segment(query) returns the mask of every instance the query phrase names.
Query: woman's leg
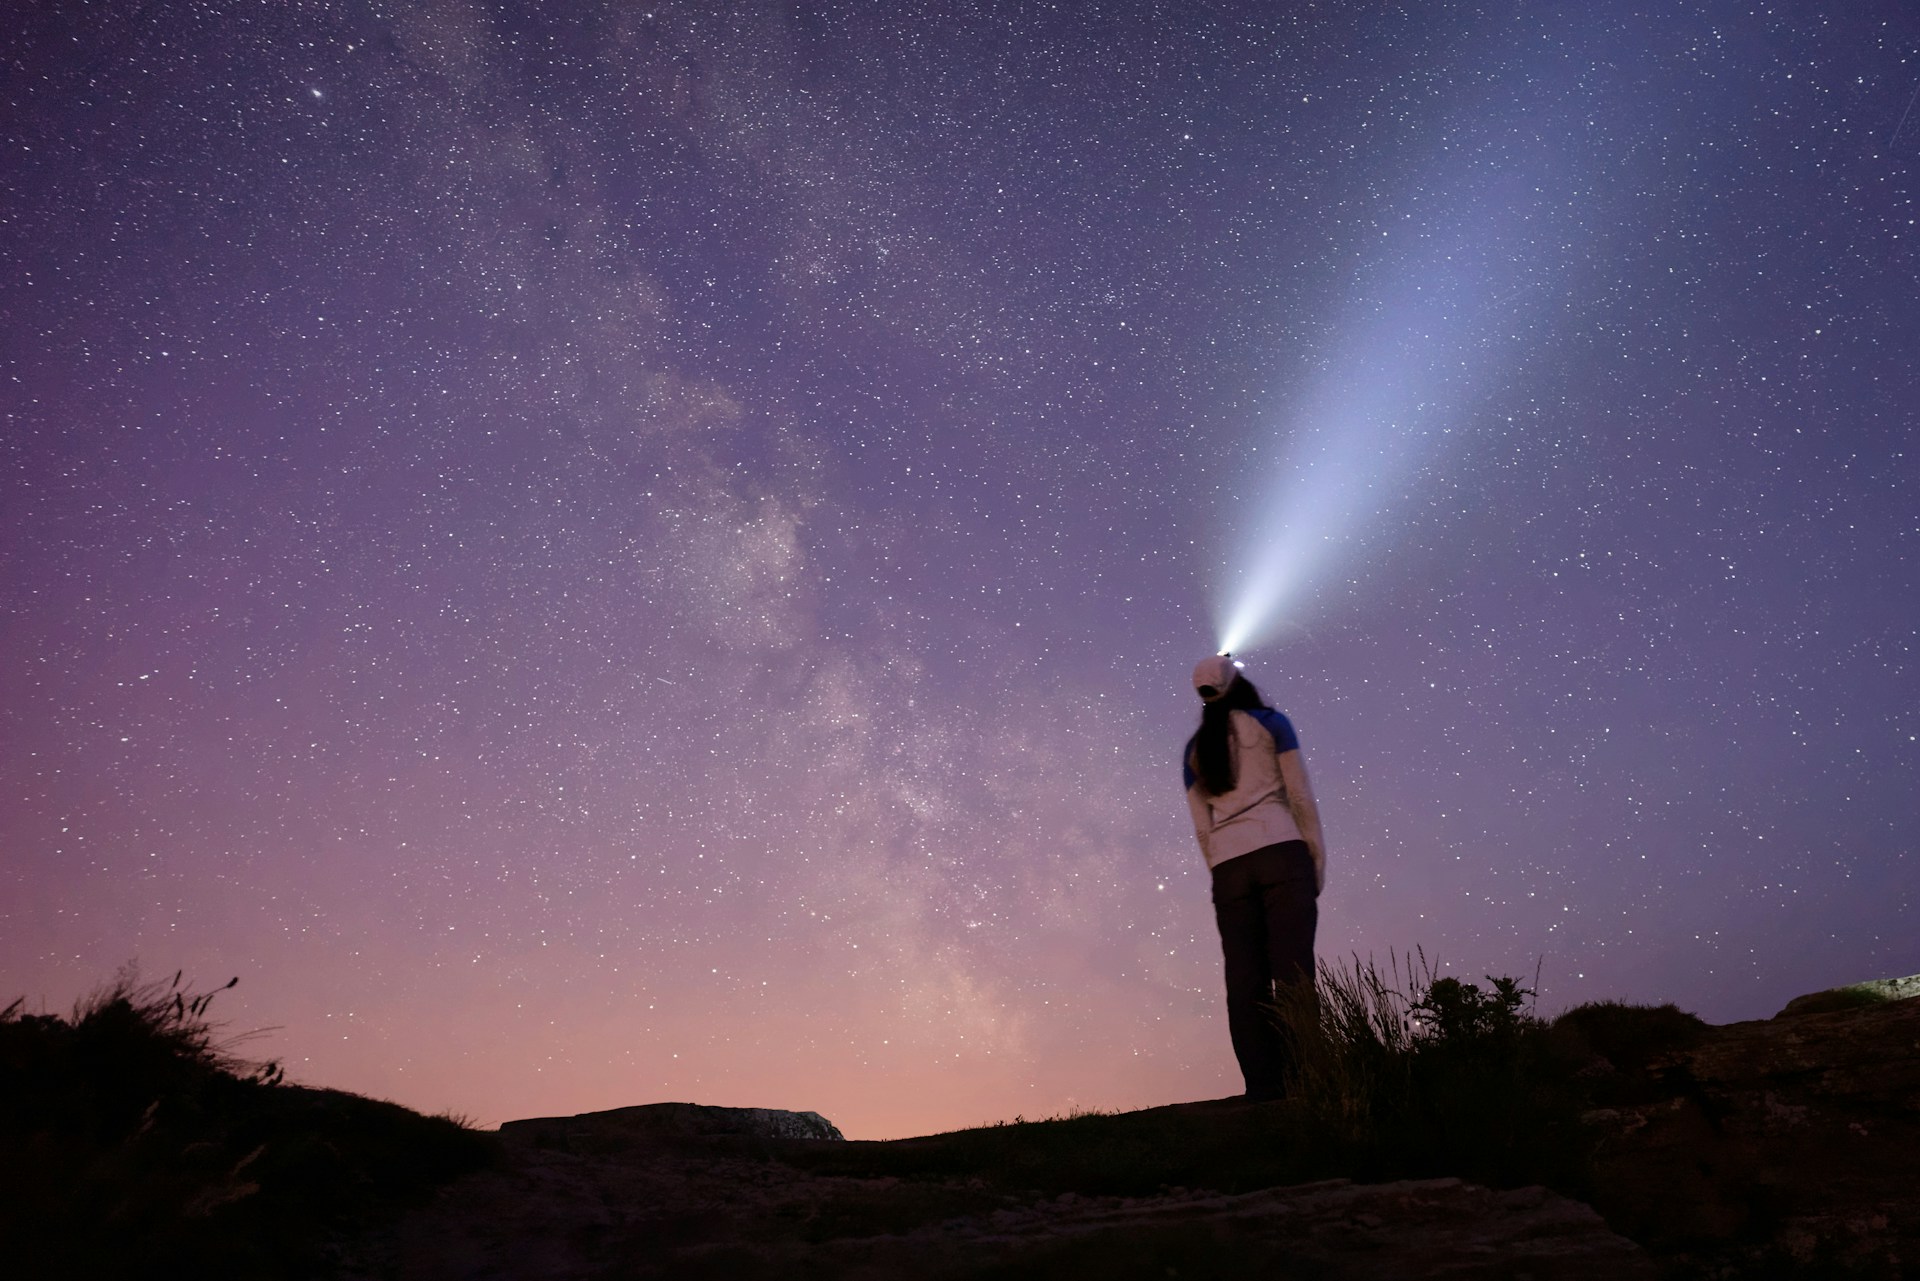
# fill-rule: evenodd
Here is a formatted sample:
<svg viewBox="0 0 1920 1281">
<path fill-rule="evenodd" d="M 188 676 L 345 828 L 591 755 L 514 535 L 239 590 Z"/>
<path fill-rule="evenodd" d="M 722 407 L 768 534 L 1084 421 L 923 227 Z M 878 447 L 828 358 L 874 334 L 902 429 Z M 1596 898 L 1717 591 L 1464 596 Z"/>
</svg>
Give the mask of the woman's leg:
<svg viewBox="0 0 1920 1281">
<path fill-rule="evenodd" d="M 1248 1095 L 1259 1098 L 1280 1098 L 1295 1057 L 1292 1036 L 1278 1024 L 1274 1008 L 1276 983 L 1310 985 L 1314 977 L 1314 938 L 1317 928 L 1316 884 L 1310 854 L 1304 842 L 1290 842 L 1263 848 L 1223 862 L 1213 869 L 1213 897 L 1225 964 L 1229 1029 Z"/>
<path fill-rule="evenodd" d="M 1317 886 L 1310 852 L 1304 842 L 1291 842 L 1273 848 L 1271 879 L 1265 880 L 1262 889 L 1268 969 L 1282 1002 L 1297 1009 L 1294 1017 L 1317 1018 L 1316 966 L 1314 946 L 1317 929 Z M 1296 1049 L 1292 1027 L 1277 1022 L 1274 1027 L 1279 1092 L 1284 1092 L 1284 1080 L 1295 1064 Z M 1290 994 L 1288 988 L 1304 989 Z"/>
<path fill-rule="evenodd" d="M 1262 871 L 1261 889 L 1269 970 L 1275 983 L 1311 982 L 1315 976 L 1315 935 L 1317 931 L 1317 888 L 1310 852 L 1304 842 L 1289 842 L 1256 852 L 1268 856 Z"/>
<path fill-rule="evenodd" d="M 1224 861 L 1213 869 L 1213 901 L 1223 952 L 1230 1037 L 1249 1095 L 1266 1095 L 1277 1087 L 1277 1046 L 1268 1006 L 1272 998 L 1273 976 L 1270 967 L 1263 884 L 1259 866 L 1261 850 Z"/>
</svg>

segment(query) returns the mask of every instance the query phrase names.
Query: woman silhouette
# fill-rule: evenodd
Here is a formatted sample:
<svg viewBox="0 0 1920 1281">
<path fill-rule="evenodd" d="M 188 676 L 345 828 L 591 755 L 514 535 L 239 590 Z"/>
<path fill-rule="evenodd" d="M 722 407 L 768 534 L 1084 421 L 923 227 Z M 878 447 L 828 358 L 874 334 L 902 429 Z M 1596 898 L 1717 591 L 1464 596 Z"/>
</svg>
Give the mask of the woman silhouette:
<svg viewBox="0 0 1920 1281">
<path fill-rule="evenodd" d="M 1317 900 L 1326 872 L 1324 839 L 1297 736 L 1287 717 L 1269 707 L 1229 654 L 1205 658 L 1194 668 L 1193 683 L 1204 704 L 1201 722 L 1184 751 L 1183 774 L 1196 836 L 1211 873 L 1213 902 L 1224 955 L 1229 1031 L 1250 1100 L 1282 1098 L 1293 1056 L 1291 1040 L 1275 1016 L 1276 986 L 1314 983 Z"/>
</svg>

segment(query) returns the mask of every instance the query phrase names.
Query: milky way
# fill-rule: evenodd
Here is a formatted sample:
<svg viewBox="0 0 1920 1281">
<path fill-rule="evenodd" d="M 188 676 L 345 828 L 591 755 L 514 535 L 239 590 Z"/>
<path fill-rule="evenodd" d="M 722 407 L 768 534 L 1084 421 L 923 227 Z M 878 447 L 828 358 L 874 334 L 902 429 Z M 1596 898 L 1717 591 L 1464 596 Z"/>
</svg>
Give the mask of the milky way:
<svg viewBox="0 0 1920 1281">
<path fill-rule="evenodd" d="M 1205 878 L 1179 790 L 1177 754 L 1198 713 L 1186 674 L 1248 591 L 1272 619 L 1247 669 L 1300 729 L 1330 836 L 1322 954 L 1423 949 L 1463 975 L 1539 973 L 1543 1011 L 1604 997 L 1677 1002 L 1715 1020 L 1763 1016 L 1806 989 L 1920 968 L 1911 907 L 1920 771 L 1920 465 L 1915 464 L 1920 14 L 1899 4 L 1505 5 L 522 5 L 431 3 L 30 5 L 8 49 L 0 181 L 0 991 L 60 1010 L 126 961 L 240 986 L 215 1005 L 296 1078 L 494 1121 L 660 1100 L 816 1108 L 860 1138 L 1236 1091 Z"/>
</svg>

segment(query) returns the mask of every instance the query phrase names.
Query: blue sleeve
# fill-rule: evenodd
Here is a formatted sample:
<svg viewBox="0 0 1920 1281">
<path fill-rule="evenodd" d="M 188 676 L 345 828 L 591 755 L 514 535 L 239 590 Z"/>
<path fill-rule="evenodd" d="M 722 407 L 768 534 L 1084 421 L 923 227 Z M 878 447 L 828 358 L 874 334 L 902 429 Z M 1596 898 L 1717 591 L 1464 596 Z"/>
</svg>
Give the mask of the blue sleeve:
<svg viewBox="0 0 1920 1281">
<path fill-rule="evenodd" d="M 1298 750 L 1300 746 L 1297 736 L 1289 719 L 1283 713 L 1262 707 L 1249 712 L 1272 736 L 1277 754 L 1283 754 L 1289 751 Z"/>
</svg>

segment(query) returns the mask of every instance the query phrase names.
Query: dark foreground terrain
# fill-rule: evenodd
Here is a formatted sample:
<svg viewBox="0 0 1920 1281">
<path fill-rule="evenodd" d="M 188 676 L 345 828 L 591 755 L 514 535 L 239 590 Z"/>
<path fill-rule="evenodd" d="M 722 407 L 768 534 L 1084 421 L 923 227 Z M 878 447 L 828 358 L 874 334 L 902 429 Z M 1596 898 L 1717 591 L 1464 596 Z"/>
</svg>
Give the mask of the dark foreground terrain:
<svg viewBox="0 0 1920 1281">
<path fill-rule="evenodd" d="M 103 1003 L 89 1017 L 1 1019 L 0 1266 L 8 1276 L 471 1278 L 1449 1277 L 1453 1278 L 1896 1277 L 1920 1273 L 1920 1005 L 1920 979 L 1803 997 L 1774 1019 L 1711 1028 L 1669 1007 L 1594 1006 L 1487 1041 L 1501 1059 L 1434 1057 L 1432 1040 L 1411 1045 L 1439 1065 L 1393 1079 L 1389 1060 L 1324 1076 L 1307 1096 L 1264 1105 L 1224 1101 L 984 1128 L 889 1142 L 848 1142 L 815 1114 L 663 1104 L 509 1123 L 493 1136 L 350 1095 L 293 1088 L 213 1054 L 204 1035 L 183 1050 L 127 1031 L 138 1002 Z M 146 1017 L 178 1040 L 196 1026 L 147 990 Z M 127 1045 L 145 1046 L 155 1061 L 130 1066 Z"/>
<path fill-rule="evenodd" d="M 1614 1037 L 1615 1063 L 1590 1049 L 1574 1073 L 1611 1104 L 1581 1113 L 1582 1160 L 1561 1192 L 1534 1185 L 1497 1190 L 1445 1176 L 1371 1182 L 1298 1179 L 1303 1153 L 1295 1104 L 1210 1103 L 997 1127 L 891 1142 L 840 1142 L 817 1116 L 662 1105 L 503 1126 L 507 1154 L 499 1166 L 456 1183 L 382 1239 L 366 1243 L 362 1275 L 429 1281 L 456 1278 L 1284 1277 L 1619 1278 L 1648 1277 L 1899 1277 L 1920 1270 L 1920 999 L 1858 1004 L 1844 994 L 1810 1002 L 1811 1012 L 1695 1031 L 1687 1047 L 1649 1050 L 1646 1039 Z"/>
</svg>

